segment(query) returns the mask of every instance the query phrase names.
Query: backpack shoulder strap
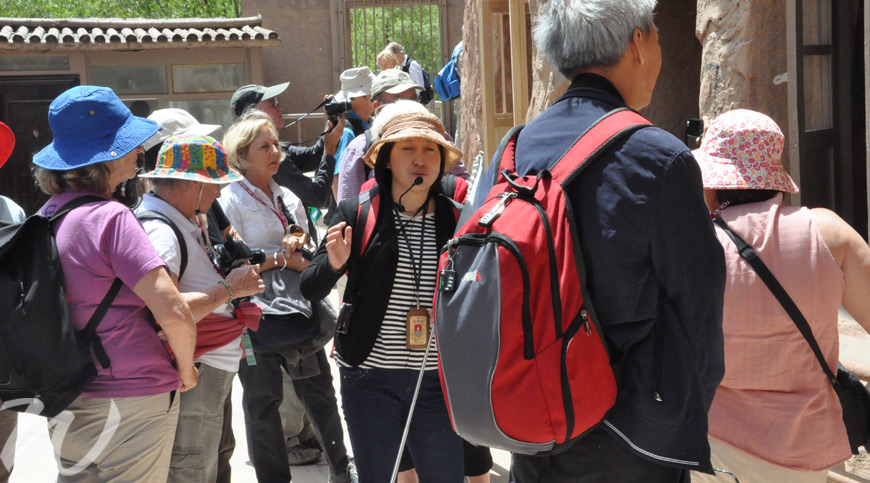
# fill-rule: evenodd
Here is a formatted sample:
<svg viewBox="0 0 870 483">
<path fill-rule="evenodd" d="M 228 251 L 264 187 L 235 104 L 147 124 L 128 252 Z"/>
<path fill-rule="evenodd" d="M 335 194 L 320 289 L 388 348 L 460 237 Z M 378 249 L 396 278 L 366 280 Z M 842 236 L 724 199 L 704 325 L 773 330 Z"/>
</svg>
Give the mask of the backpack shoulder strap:
<svg viewBox="0 0 870 483">
<path fill-rule="evenodd" d="M 354 242 L 356 248 L 352 250 L 352 254 L 356 255 L 357 259 L 361 258 L 365 251 L 372 236 L 377 218 L 379 209 L 379 188 L 376 184 L 374 187 L 360 194 L 359 199 L 359 205 L 354 233 Z"/>
<path fill-rule="evenodd" d="M 621 137 L 641 128 L 652 125 L 652 123 L 636 112 L 628 108 L 620 108 L 607 113 L 584 132 L 572 146 L 549 170 L 552 178 L 564 187 L 581 173 L 589 163 Z"/>
<path fill-rule="evenodd" d="M 103 197 L 94 195 L 86 195 L 84 196 L 78 197 L 66 203 L 56 212 L 50 216 L 49 221 L 52 222 L 61 218 L 73 210 L 81 206 L 95 202 L 106 201 L 111 201 Z"/>
<path fill-rule="evenodd" d="M 104 297 L 84 328 L 81 333 L 90 343 L 94 351 L 95 356 L 102 367 L 106 369 L 111 367 L 109 358 L 105 350 L 102 345 L 101 340 L 96 333 L 96 329 L 103 318 L 122 287 L 123 283 L 121 279 L 116 277 L 107 293 Z"/>
<path fill-rule="evenodd" d="M 406 54 L 405 60 L 403 62 L 401 66 L 401 70 L 409 74 L 411 58 L 410 56 Z"/>
<path fill-rule="evenodd" d="M 183 236 L 177 225 L 170 219 L 161 213 L 151 210 L 147 210 L 136 214 L 137 218 L 141 221 L 150 220 L 155 220 L 163 222 L 170 227 L 178 241 L 181 259 L 178 278 L 181 279 L 186 269 L 188 253 L 187 246 Z"/>
<path fill-rule="evenodd" d="M 515 147 L 518 136 L 525 125 L 517 125 L 510 129 L 505 135 L 500 142 L 497 149 L 496 154 L 493 159 L 498 159 L 499 165 L 493 185 L 503 180 L 502 172 L 506 170 L 510 172 L 516 172 L 515 157 Z"/>
<path fill-rule="evenodd" d="M 444 197 L 451 203 L 454 211 L 454 218 L 458 221 L 462 212 L 467 191 L 467 184 L 463 179 L 461 184 L 459 181 L 461 179 L 454 175 L 446 174 L 441 180 Z"/>
<path fill-rule="evenodd" d="M 109 289 L 97 308 L 88 321 L 81 333 L 90 343 L 94 351 L 95 356 L 100 364 L 104 369 L 108 369 L 111 365 L 107 354 L 96 331 L 97 327 L 107 312 L 123 284 L 122 280 L 116 277 Z M 73 210 L 86 204 L 103 201 L 110 201 L 105 198 L 94 195 L 85 195 L 72 200 L 63 205 L 58 211 L 49 218 L 49 222 L 54 222 L 67 214 Z"/>
</svg>

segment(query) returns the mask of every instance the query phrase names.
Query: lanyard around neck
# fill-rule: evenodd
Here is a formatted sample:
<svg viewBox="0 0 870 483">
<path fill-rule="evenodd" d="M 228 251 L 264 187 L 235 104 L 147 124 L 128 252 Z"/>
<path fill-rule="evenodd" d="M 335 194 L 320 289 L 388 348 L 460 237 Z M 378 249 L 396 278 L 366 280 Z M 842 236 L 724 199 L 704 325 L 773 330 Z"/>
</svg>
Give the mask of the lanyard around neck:
<svg viewBox="0 0 870 483">
<path fill-rule="evenodd" d="M 271 211 L 277 216 L 279 220 L 282 224 L 282 227 L 285 231 L 289 224 L 286 215 L 280 211 L 276 210 L 268 205 L 258 196 L 243 182 L 239 183 L 243 189 L 252 197 L 259 203 L 263 206 L 267 208 Z"/>
<path fill-rule="evenodd" d="M 423 267 L 425 229 L 426 223 L 426 217 L 428 213 L 428 197 L 426 203 L 415 212 L 408 221 L 403 223 L 401 217 L 398 206 L 394 203 L 393 210 L 396 221 L 399 225 L 398 231 L 401 233 L 410 257 L 414 279 L 414 286 L 415 302 L 418 309 L 420 307 L 419 296 Z M 422 209 L 421 230 L 419 248 L 419 267 L 408 237 L 406 227 Z"/>
</svg>

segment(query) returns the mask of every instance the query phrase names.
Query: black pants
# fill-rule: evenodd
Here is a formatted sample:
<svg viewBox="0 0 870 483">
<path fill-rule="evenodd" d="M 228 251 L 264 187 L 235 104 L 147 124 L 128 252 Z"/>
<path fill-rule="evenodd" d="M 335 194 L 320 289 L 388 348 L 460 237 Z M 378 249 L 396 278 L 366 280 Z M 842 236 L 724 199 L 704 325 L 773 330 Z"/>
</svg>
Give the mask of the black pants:
<svg viewBox="0 0 870 483">
<path fill-rule="evenodd" d="M 510 476 L 510 483 L 565 483 L 569 482 L 654 483 L 690 483 L 690 471 L 661 465 L 640 457 L 629 451 L 613 436 L 600 428 L 591 431 L 567 450 L 559 454 L 547 456 L 533 456 L 513 454 Z"/>
<path fill-rule="evenodd" d="M 278 409 L 283 398 L 282 371 L 287 370 L 285 356 L 278 352 L 257 352 L 257 364 L 249 367 L 244 360 L 240 363 L 239 376 L 244 389 L 242 401 L 245 419 L 247 442 L 258 481 L 279 483 L 290 481 L 291 477 L 283 431 Z M 344 438 L 332 378 L 325 351 L 321 349 L 315 356 L 320 370 L 318 375 L 302 379 L 294 379 L 294 388 L 307 414 L 324 451 L 332 475 L 342 475 L 346 473 L 349 461 L 344 443 Z"/>
</svg>

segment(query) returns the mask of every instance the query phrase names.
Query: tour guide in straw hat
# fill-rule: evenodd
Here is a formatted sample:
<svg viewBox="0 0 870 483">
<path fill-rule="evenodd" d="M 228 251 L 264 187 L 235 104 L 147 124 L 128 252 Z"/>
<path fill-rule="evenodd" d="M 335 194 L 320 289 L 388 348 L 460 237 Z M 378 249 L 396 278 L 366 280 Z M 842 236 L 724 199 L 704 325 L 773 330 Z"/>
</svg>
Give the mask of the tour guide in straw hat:
<svg viewBox="0 0 870 483">
<path fill-rule="evenodd" d="M 152 192 L 145 195 L 137 211 L 154 248 L 167 265 L 173 281 L 188 301 L 197 328 L 196 361 L 199 365 L 200 383 L 196 388 L 181 395 L 179 421 L 176 429 L 170 468 L 170 481 L 217 481 L 218 457 L 222 449 L 231 452 L 232 448 L 220 448 L 224 410 L 240 360 L 243 356 L 241 340 L 245 327 L 245 323 L 234 316 L 233 299 L 260 293 L 265 289 L 256 265 L 245 264 L 231 271 L 224 277 L 213 264 L 202 212 L 206 211 L 219 196 L 221 188 L 242 178 L 236 170 L 228 166 L 225 152 L 220 143 L 211 137 L 195 135 L 183 135 L 168 138 L 162 145 L 155 169 L 140 176 L 151 179 L 153 186 Z M 202 455 L 192 464 L 187 464 L 191 452 Z M 157 213 L 169 221 L 147 218 L 150 213 Z"/>
<path fill-rule="evenodd" d="M 122 282 L 118 294 L 95 330 L 108 359 L 101 357 L 97 377 L 67 409 L 74 417 L 73 421 L 49 426 L 59 467 L 58 481 L 165 481 L 168 472 L 171 446 L 178 415 L 178 390 L 184 391 L 197 385 L 197 372 L 193 362 L 195 328 L 190 309 L 168 275 L 164 263 L 151 246 L 146 234 L 129 208 L 109 198 L 115 185 L 134 176 L 141 144 L 160 129 L 155 122 L 134 116 L 109 88 L 79 85 L 61 94 L 51 103 L 48 114 L 54 141 L 34 156 L 34 175 L 42 191 L 51 196 L 40 212 L 49 217 L 67 203 L 88 193 L 103 199 L 73 210 L 53 225 L 71 313 L 75 328 L 80 331 L 118 278 Z M 151 315 L 164 331 L 175 362 L 151 325 Z M 102 451 L 92 451 L 98 442 L 104 445 Z M 112 432 L 102 431 L 108 422 Z"/>
<path fill-rule="evenodd" d="M 311 264 L 302 274 L 302 292 L 309 300 L 326 296 L 341 275 L 347 272 L 349 280 L 343 301 L 353 306 L 346 332 L 336 334 L 336 357 L 341 375 L 341 392 L 344 412 L 361 481 L 388 481 L 399 449 L 405 418 L 408 414 L 416 380 L 423 362 L 428 336 L 407 330 L 408 315 L 428 314 L 433 299 L 439 250 L 454 232 L 456 220 L 451 202 L 443 192 L 441 178 L 461 158 L 462 152 L 444 137 L 444 130 L 437 117 L 429 113 L 413 112 L 394 116 L 383 128 L 382 135 L 365 156 L 366 163 L 373 167 L 379 192 L 377 217 L 366 249 L 361 257 L 350 257 L 351 246 L 360 200 L 356 197 L 341 201 L 338 206 L 338 223 L 330 227 Z M 437 372 L 437 349 L 433 342 L 409 435 L 408 446 L 421 481 L 460 482 L 464 480 L 462 442 L 451 427 Z M 456 191 L 468 188 L 463 179 L 456 179 Z"/>
</svg>

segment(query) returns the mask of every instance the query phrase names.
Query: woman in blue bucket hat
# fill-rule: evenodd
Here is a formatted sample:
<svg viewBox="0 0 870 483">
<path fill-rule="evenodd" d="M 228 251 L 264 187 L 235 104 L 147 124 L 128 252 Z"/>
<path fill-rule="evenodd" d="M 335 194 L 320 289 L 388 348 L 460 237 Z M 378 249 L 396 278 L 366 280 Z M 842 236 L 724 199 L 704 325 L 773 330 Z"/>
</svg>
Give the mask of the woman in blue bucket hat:
<svg viewBox="0 0 870 483">
<path fill-rule="evenodd" d="M 58 458 L 58 482 L 135 481 L 166 481 L 179 407 L 176 391 L 195 387 L 198 375 L 193 363 L 195 332 L 191 312 L 168 275 L 165 264 L 152 247 L 145 232 L 130 209 L 110 197 L 114 187 L 134 175 L 142 143 L 161 128 L 152 121 L 134 116 L 110 88 L 80 85 L 61 94 L 49 106 L 49 120 L 55 140 L 34 156 L 34 175 L 40 188 L 51 197 L 39 211 L 49 217 L 71 202 L 85 202 L 52 224 L 75 328 L 81 331 L 111 288 L 121 287 L 96 329 L 102 350 L 95 345 L 94 352 L 98 375 L 87 389 L 63 412 L 49 423 L 52 443 Z M 149 315 L 166 333 L 169 347 L 159 339 Z"/>
</svg>

